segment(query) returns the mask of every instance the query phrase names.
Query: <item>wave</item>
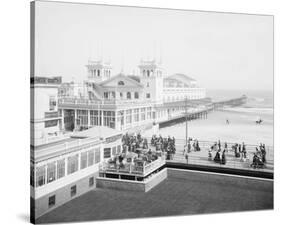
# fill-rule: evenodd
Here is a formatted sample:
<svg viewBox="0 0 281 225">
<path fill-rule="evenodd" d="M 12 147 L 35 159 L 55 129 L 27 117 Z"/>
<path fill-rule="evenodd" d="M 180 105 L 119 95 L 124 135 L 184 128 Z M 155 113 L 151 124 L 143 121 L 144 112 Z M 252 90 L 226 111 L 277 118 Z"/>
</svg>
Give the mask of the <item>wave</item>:
<svg viewBox="0 0 281 225">
<path fill-rule="evenodd" d="M 249 113 L 262 114 L 260 113 L 267 114 L 273 114 L 273 108 L 269 107 L 259 108 L 261 107 L 224 107 L 224 110 L 227 111 L 238 112 L 245 113 Z"/>
<path fill-rule="evenodd" d="M 249 101 L 260 102 L 258 103 L 263 102 L 266 100 L 264 98 L 256 97 L 249 97 L 248 100 Z"/>
</svg>

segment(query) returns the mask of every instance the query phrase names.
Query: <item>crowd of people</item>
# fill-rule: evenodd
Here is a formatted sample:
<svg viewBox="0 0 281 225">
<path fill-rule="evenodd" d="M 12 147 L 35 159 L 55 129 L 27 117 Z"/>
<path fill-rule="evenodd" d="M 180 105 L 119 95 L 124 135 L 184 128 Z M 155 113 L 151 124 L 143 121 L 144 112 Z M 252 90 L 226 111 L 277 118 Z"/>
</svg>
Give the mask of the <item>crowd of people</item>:
<svg viewBox="0 0 281 225">
<path fill-rule="evenodd" d="M 152 136 L 149 144 L 147 139 L 141 136 L 141 134 L 129 135 L 127 134 L 122 137 L 123 147 L 124 151 L 135 152 L 138 148 L 145 149 L 150 149 L 150 145 L 151 146 L 155 147 L 155 150 L 167 153 L 167 159 L 173 160 L 176 150 L 176 141 L 174 137 L 165 137 L 154 135 Z M 208 159 L 221 164 L 226 164 L 226 154 L 230 149 L 234 153 L 234 157 L 239 158 L 242 162 L 249 161 L 249 154 L 247 152 L 245 143 L 240 144 L 236 143 L 230 147 L 227 142 L 223 143 L 219 140 L 210 146 L 208 153 Z M 257 148 L 256 146 L 256 151 L 253 156 L 253 161 L 251 165 L 254 168 L 261 168 L 265 166 L 266 160 L 266 151 L 265 144 L 261 143 Z M 198 139 L 189 138 L 187 143 L 184 147 L 183 154 L 188 162 L 188 154 L 193 151 L 195 152 L 201 150 Z"/>
<path fill-rule="evenodd" d="M 173 159 L 173 155 L 175 154 L 176 150 L 175 144 L 176 144 L 175 138 L 173 137 L 168 136 L 167 138 L 163 138 L 160 134 L 159 136 L 153 135 L 151 139 L 150 145 L 154 147 L 156 151 L 160 151 L 168 153 L 167 154 L 167 159 Z M 147 139 L 141 136 L 141 134 L 129 135 L 127 132 L 122 138 L 123 149 L 126 151 L 132 152 L 136 152 L 137 149 L 147 149 L 151 150 L 148 143 Z"/>
<path fill-rule="evenodd" d="M 259 147 L 256 147 L 256 152 L 255 152 L 253 157 L 253 161 L 251 165 L 252 167 L 257 168 L 263 168 L 266 162 L 266 151 L 265 144 L 260 143 Z"/>
<path fill-rule="evenodd" d="M 223 146 L 220 141 L 219 139 L 217 143 L 216 141 L 210 148 L 208 154 L 208 159 L 211 160 L 212 160 L 212 152 L 215 152 L 214 162 L 222 164 L 226 164 L 226 152 L 228 152 L 228 146 L 226 141 Z"/>
<path fill-rule="evenodd" d="M 125 151 L 134 152 L 136 152 L 136 149 L 140 148 L 144 149 L 148 149 L 148 143 L 147 139 L 142 137 L 141 134 L 133 135 L 129 135 L 127 132 L 122 138 L 123 149 L 125 149 Z"/>
<path fill-rule="evenodd" d="M 157 151 L 161 150 L 163 152 L 167 152 L 167 159 L 173 159 L 174 154 L 176 153 L 176 149 L 175 144 L 176 144 L 175 139 L 173 136 L 172 139 L 169 135 L 168 138 L 163 138 L 160 134 L 158 137 L 155 135 L 153 135 L 151 139 L 151 144 L 153 147 L 154 145 Z"/>
<path fill-rule="evenodd" d="M 244 142 L 241 144 L 239 144 L 237 143 L 232 146 L 232 148 L 234 152 L 234 156 L 237 158 L 241 158 L 241 161 L 246 161 L 247 157 L 247 155 L 246 146 Z"/>
</svg>

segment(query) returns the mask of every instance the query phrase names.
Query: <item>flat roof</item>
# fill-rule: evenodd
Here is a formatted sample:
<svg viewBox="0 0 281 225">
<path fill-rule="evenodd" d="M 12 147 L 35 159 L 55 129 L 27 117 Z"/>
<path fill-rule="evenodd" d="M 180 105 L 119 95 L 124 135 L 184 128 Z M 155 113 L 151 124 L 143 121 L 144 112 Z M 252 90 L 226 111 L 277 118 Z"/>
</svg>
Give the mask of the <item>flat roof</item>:
<svg viewBox="0 0 281 225">
<path fill-rule="evenodd" d="M 31 157 L 33 161 L 39 162 L 53 157 L 57 157 L 59 155 L 66 154 L 70 152 L 80 150 L 76 147 L 94 143 L 97 145 L 104 141 L 107 141 L 107 139 L 118 135 L 122 135 L 122 132 L 116 130 L 108 127 L 95 127 L 82 131 L 75 132 L 70 135 L 66 133 L 65 138 L 52 142 L 38 146 L 32 147 L 31 145 Z"/>
<path fill-rule="evenodd" d="M 238 212 L 251 210 L 260 210 L 273 209 L 273 181 L 242 177 L 224 176 L 226 175 L 204 173 L 195 171 L 168 169 L 168 178 L 163 181 L 148 192 L 125 191 L 120 190 L 96 188 L 76 198 L 36 219 L 36 223 L 80 222 L 85 221 L 106 220 L 136 218 L 200 214 L 220 213 L 227 212 Z"/>
<path fill-rule="evenodd" d="M 102 126 L 96 126 L 83 131 L 76 132 L 72 135 L 70 136 L 73 138 L 80 138 L 99 137 L 103 139 L 117 135 L 122 134 L 122 132 L 108 127 Z"/>
</svg>

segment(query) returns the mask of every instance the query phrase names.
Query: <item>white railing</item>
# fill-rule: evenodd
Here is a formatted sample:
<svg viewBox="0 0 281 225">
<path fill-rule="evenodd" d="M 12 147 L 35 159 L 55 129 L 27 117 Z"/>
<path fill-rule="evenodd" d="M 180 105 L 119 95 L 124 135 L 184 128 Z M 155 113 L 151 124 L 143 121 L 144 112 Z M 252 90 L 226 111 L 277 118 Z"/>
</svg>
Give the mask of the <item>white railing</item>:
<svg viewBox="0 0 281 225">
<path fill-rule="evenodd" d="M 125 173 L 133 175 L 140 175 L 145 176 L 151 172 L 164 165 L 165 163 L 165 156 L 163 153 L 163 155 L 158 158 L 158 159 L 151 162 L 145 165 L 145 164 L 142 166 L 138 166 L 130 163 L 126 163 L 126 164 L 121 166 L 114 163 L 104 162 L 100 164 L 100 172 L 107 172 L 120 173 L 124 174 Z"/>
<path fill-rule="evenodd" d="M 122 100 L 116 100 L 112 99 L 104 100 L 92 100 L 88 99 L 70 98 L 60 98 L 59 101 L 59 105 L 73 105 L 77 106 L 81 105 L 83 106 L 102 105 L 137 105 L 150 103 L 154 103 L 154 101 L 148 100 L 140 100 L 134 99 L 130 100 L 126 99 Z"/>
<path fill-rule="evenodd" d="M 69 151 L 73 150 L 77 151 L 81 148 L 79 147 L 85 147 L 88 145 L 96 145 L 99 140 L 100 140 L 99 137 L 93 137 L 95 138 L 77 139 L 78 140 L 67 141 L 60 143 L 48 146 L 45 146 L 44 148 L 36 150 L 36 147 L 34 152 L 35 158 L 36 160 L 40 160 L 40 158 L 46 156 L 44 155 L 49 155 L 58 152 L 63 152 L 67 153 Z"/>
</svg>

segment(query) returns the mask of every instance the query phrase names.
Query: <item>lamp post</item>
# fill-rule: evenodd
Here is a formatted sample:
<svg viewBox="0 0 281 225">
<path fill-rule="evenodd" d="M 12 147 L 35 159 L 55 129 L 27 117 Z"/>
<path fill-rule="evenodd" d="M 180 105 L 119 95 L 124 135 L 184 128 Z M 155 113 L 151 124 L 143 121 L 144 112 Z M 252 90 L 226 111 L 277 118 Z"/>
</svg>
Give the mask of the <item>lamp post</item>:
<svg viewBox="0 0 281 225">
<path fill-rule="evenodd" d="M 187 97 L 185 97 L 185 112 L 186 126 L 186 130 L 185 134 L 186 132 L 186 138 L 185 136 L 186 142 L 186 147 L 188 143 L 188 125 L 187 110 Z"/>
</svg>

